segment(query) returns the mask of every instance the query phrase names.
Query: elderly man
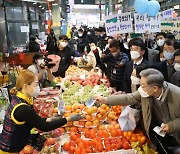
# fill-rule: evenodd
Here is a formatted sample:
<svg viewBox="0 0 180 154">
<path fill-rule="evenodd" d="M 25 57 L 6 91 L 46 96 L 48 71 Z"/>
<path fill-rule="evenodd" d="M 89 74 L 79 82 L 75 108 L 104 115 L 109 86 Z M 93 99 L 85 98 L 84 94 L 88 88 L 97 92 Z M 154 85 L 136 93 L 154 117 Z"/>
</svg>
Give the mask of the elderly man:
<svg viewBox="0 0 180 154">
<path fill-rule="evenodd" d="M 136 92 L 128 94 L 113 95 L 106 98 L 101 96 L 95 96 L 95 100 L 110 106 L 117 105 L 131 105 L 140 103 L 142 110 L 143 120 L 146 134 L 159 149 L 159 145 L 157 141 L 161 140 L 165 147 L 170 146 L 178 146 L 180 143 L 180 92 L 180 88 L 167 82 L 165 82 L 162 73 L 155 69 L 149 68 L 150 69 L 143 70 L 140 74 L 141 77 L 140 86 Z M 167 135 L 163 138 L 156 134 L 152 129 L 158 125 Z M 164 153 L 161 148 L 160 153 Z"/>
</svg>

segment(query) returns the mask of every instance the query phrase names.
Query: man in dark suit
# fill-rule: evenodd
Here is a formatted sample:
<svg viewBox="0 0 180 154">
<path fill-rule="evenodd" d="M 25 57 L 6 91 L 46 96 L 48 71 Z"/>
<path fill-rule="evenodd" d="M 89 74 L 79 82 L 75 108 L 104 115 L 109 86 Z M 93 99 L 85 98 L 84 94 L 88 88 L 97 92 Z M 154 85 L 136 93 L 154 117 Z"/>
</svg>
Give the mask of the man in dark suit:
<svg viewBox="0 0 180 154">
<path fill-rule="evenodd" d="M 132 60 L 126 63 L 124 77 L 124 91 L 127 93 L 131 93 L 131 76 L 134 66 L 136 66 L 142 63 L 144 63 L 149 66 L 150 65 L 148 61 L 147 61 L 143 58 L 146 48 L 145 44 L 141 38 L 135 38 L 133 39 L 129 42 L 131 58 Z"/>
</svg>

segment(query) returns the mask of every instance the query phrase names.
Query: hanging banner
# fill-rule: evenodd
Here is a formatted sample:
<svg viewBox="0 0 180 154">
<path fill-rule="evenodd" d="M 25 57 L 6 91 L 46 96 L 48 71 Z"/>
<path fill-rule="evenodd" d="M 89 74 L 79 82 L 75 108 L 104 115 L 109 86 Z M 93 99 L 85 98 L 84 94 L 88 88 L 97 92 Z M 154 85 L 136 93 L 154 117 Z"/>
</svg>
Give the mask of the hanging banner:
<svg viewBox="0 0 180 154">
<path fill-rule="evenodd" d="M 172 18 L 173 18 L 173 8 L 160 12 L 161 20 Z"/>
<path fill-rule="evenodd" d="M 180 39 L 180 18 L 176 18 L 178 19 L 170 19 L 162 21 L 161 22 L 161 31 L 164 32 L 170 32 L 174 34 L 176 39 Z"/>
<path fill-rule="evenodd" d="M 133 27 L 131 17 L 131 13 L 129 12 L 127 13 L 123 13 L 119 14 L 111 15 L 105 17 L 105 24 L 106 32 L 107 36 L 113 36 L 118 34 L 116 33 L 120 33 L 120 34 L 124 33 L 128 33 L 133 32 Z"/>
<path fill-rule="evenodd" d="M 135 13 L 134 16 L 135 29 L 135 33 L 144 33 L 148 30 L 150 32 L 159 32 L 161 31 L 160 26 L 161 22 L 160 13 L 158 13 L 155 17 L 151 17 L 146 14 L 144 15 L 142 15 Z"/>
</svg>

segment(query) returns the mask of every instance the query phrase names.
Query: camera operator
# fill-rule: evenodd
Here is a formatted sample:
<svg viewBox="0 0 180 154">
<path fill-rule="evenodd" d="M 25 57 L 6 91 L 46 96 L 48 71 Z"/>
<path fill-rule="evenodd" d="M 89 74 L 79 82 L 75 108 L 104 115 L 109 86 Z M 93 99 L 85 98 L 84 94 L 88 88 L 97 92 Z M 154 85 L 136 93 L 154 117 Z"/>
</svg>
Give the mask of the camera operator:
<svg viewBox="0 0 180 154">
<path fill-rule="evenodd" d="M 60 35 L 59 40 L 59 46 L 58 44 L 59 49 L 58 50 L 55 54 L 61 57 L 61 58 L 58 69 L 55 73 L 54 71 L 53 74 L 55 77 L 59 77 L 59 76 L 63 78 L 65 77 L 65 73 L 66 71 L 69 67 L 72 61 L 71 56 L 72 58 L 73 54 L 70 49 L 68 45 L 68 37 L 65 35 Z"/>
<path fill-rule="evenodd" d="M 28 67 L 28 71 L 29 70 L 35 73 L 38 77 L 41 88 L 42 87 L 44 83 L 48 80 L 48 81 L 52 82 L 54 77 L 53 76 L 50 70 L 51 65 L 48 64 L 49 61 L 48 60 L 44 60 L 46 59 L 42 53 L 36 53 L 33 57 L 33 64 Z"/>
</svg>

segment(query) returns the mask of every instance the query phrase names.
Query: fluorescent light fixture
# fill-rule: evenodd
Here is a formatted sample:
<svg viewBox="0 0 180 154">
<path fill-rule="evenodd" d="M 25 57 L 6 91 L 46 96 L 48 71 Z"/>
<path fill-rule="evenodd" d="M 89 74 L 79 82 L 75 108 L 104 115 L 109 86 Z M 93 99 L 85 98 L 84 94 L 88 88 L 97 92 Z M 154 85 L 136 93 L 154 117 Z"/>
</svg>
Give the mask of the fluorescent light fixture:
<svg viewBox="0 0 180 154">
<path fill-rule="evenodd" d="M 44 7 L 41 9 L 46 9 Z"/>
<path fill-rule="evenodd" d="M 74 7 L 74 9 L 99 9 L 99 5 L 85 5 L 79 4 L 75 4 Z"/>
<path fill-rule="evenodd" d="M 58 3 L 54 3 L 51 5 L 56 6 L 58 5 Z"/>
<path fill-rule="evenodd" d="M 40 4 L 39 8 L 43 7 L 41 6 Z"/>
<path fill-rule="evenodd" d="M 36 5 L 38 3 L 34 2 L 33 5 Z"/>
</svg>

